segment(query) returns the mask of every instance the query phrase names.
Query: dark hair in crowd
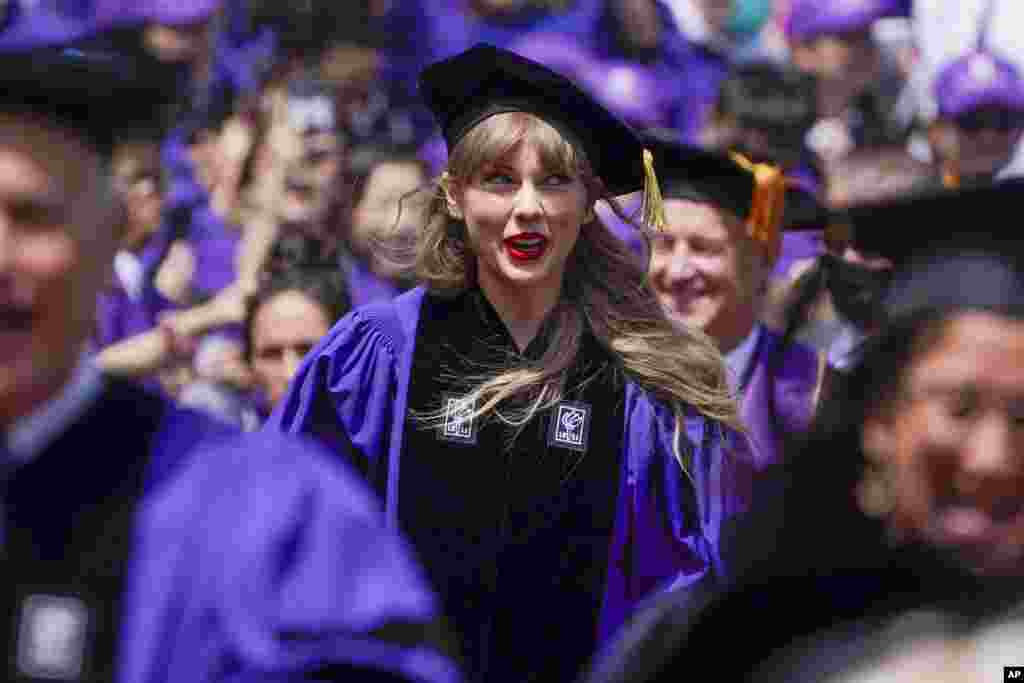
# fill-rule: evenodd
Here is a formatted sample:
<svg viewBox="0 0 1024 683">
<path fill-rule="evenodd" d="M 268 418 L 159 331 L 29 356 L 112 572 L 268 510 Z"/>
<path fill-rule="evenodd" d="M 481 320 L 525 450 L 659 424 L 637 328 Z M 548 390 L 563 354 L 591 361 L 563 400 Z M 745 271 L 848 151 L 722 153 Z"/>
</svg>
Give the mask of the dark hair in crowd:
<svg viewBox="0 0 1024 683">
<path fill-rule="evenodd" d="M 244 358 L 251 361 L 253 346 L 252 332 L 255 317 L 261 306 L 280 294 L 292 291 L 302 294 L 320 306 L 331 326 L 353 308 L 344 271 L 335 265 L 305 263 L 268 272 L 262 280 L 258 289 L 247 301 L 244 329 Z"/>
</svg>

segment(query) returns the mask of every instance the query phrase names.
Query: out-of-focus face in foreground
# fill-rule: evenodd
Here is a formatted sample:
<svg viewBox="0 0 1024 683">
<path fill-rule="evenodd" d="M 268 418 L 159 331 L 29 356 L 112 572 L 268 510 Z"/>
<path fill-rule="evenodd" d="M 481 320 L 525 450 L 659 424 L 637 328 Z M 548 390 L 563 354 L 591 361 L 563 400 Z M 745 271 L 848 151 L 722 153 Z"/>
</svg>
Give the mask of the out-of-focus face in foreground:
<svg viewBox="0 0 1024 683">
<path fill-rule="evenodd" d="M 0 114 L 0 422 L 6 423 L 21 416 L 52 395 L 69 376 L 92 329 L 96 297 L 111 268 L 123 220 L 98 153 L 67 130 L 23 116 Z"/>
<path fill-rule="evenodd" d="M 1024 322 L 985 312 L 965 312 L 945 323 L 938 340 L 912 361 L 897 395 L 865 422 L 863 441 L 866 454 L 884 464 L 889 472 L 894 506 L 890 519 L 897 531 L 950 551 L 965 566 L 978 574 L 1024 574 L 1024 357 Z"/>
</svg>

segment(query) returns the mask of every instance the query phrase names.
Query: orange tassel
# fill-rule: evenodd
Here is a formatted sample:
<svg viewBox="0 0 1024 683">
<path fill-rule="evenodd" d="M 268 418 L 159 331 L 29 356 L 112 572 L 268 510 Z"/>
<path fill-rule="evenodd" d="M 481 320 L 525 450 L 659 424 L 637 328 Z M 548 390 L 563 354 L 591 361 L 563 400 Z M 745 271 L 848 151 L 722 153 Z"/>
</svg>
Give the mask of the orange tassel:
<svg viewBox="0 0 1024 683">
<path fill-rule="evenodd" d="M 643 203 L 643 221 L 646 226 L 657 231 L 665 231 L 666 221 L 662 196 L 658 179 L 655 171 L 653 155 L 648 149 L 644 149 L 642 155 L 645 177 Z"/>
<path fill-rule="evenodd" d="M 754 175 L 755 185 L 750 212 L 747 221 L 748 233 L 751 238 L 763 245 L 772 264 L 776 261 L 781 251 L 781 235 L 780 228 L 785 206 L 785 195 L 788 182 L 780 167 L 769 164 L 754 163 L 739 153 L 730 153 L 731 159 L 740 166 Z"/>
</svg>

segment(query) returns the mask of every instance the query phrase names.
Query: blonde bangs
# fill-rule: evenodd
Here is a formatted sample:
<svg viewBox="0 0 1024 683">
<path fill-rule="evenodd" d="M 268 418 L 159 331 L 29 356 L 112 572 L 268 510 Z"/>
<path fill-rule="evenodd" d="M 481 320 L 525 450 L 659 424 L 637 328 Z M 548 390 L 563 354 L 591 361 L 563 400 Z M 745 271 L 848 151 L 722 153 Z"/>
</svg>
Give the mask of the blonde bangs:
<svg viewBox="0 0 1024 683">
<path fill-rule="evenodd" d="M 466 182 L 481 169 L 502 159 L 521 143 L 526 142 L 536 147 L 542 163 L 549 172 L 577 176 L 584 174 L 586 166 L 584 155 L 576 150 L 553 126 L 536 116 L 522 112 L 509 112 L 491 116 L 477 124 L 456 146 L 448 165 L 448 172 L 452 178 Z"/>
</svg>

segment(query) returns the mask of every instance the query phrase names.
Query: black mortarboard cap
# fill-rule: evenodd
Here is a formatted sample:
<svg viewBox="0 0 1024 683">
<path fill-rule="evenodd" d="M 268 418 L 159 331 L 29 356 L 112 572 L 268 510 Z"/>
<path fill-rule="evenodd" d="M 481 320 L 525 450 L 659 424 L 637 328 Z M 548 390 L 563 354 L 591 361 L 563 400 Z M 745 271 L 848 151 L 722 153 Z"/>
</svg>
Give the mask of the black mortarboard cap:
<svg viewBox="0 0 1024 683">
<path fill-rule="evenodd" d="M 611 195 L 624 195 L 644 188 L 643 148 L 635 132 L 565 76 L 515 53 L 484 44 L 480 44 L 462 53 L 429 66 L 420 75 L 420 91 L 441 129 L 449 150 L 453 149 L 466 133 L 485 118 L 496 114 L 517 111 L 533 114 L 549 123 L 584 152 L 595 174 L 601 178 Z"/>
<path fill-rule="evenodd" d="M 1024 234 L 1014 218 L 1024 204 L 1024 178 L 959 189 L 934 189 L 883 201 L 861 204 L 833 212 L 829 230 L 845 233 L 845 240 L 862 251 L 888 258 L 898 266 L 938 252 L 961 250 L 987 251 L 1017 258 L 1024 256 Z"/>
<path fill-rule="evenodd" d="M 45 47 L 23 52 L 0 53 L 0 82 L 0 110 L 18 113 L 29 113 L 48 119 L 77 132 L 106 154 L 117 140 L 158 137 L 167 130 L 175 114 L 178 99 L 177 80 L 171 67 L 141 55 L 127 55 L 95 49 Z"/>
<path fill-rule="evenodd" d="M 1019 225 L 1013 218 L 1024 200 L 1024 178 L 964 189 L 932 191 L 882 202 L 848 208 L 834 215 L 830 229 L 844 231 L 846 240 L 861 251 L 889 258 L 894 264 L 894 272 L 885 303 L 886 312 L 891 317 L 923 310 L 984 309 L 1017 316 L 1024 316 L 1024 242 Z"/>
<path fill-rule="evenodd" d="M 726 155 L 662 139 L 646 138 L 643 145 L 652 152 L 663 199 L 681 199 L 710 204 L 728 210 L 743 220 L 749 215 L 756 186 L 754 174 Z"/>
</svg>

